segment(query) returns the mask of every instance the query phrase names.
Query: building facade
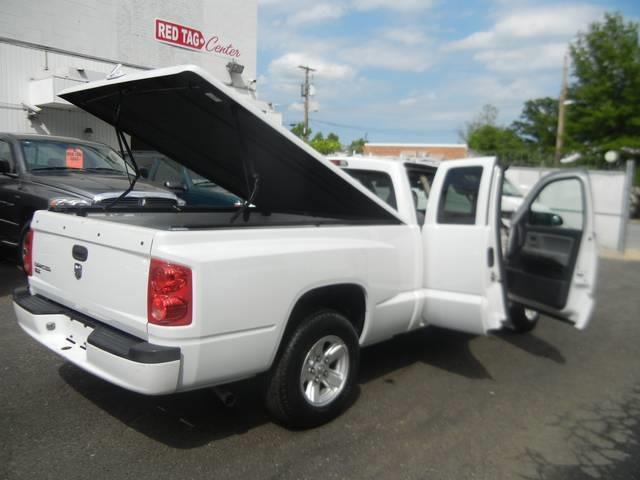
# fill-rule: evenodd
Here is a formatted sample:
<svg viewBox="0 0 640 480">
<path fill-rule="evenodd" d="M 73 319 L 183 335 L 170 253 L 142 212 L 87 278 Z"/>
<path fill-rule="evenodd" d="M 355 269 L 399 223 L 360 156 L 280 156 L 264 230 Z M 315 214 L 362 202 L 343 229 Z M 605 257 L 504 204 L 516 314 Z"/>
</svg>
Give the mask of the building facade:
<svg viewBox="0 0 640 480">
<path fill-rule="evenodd" d="M 117 142 L 112 127 L 77 109 L 57 96 L 62 89 L 87 81 L 103 79 L 120 63 L 123 73 L 182 64 L 196 64 L 238 91 L 254 99 L 261 109 L 275 121 L 279 119 L 267 103 L 258 101 L 256 95 L 257 0 L 144 0 L 140 1 L 118 0 L 101 1 L 95 0 L 2 0 L 0 7 L 0 132 L 28 132 L 68 136 L 96 140 L 115 146 Z"/>
<path fill-rule="evenodd" d="M 365 155 L 422 158 L 427 157 L 440 160 L 446 160 L 464 158 L 468 156 L 468 148 L 466 144 L 420 144 L 380 143 L 368 143 L 364 145 L 363 153 Z"/>
</svg>

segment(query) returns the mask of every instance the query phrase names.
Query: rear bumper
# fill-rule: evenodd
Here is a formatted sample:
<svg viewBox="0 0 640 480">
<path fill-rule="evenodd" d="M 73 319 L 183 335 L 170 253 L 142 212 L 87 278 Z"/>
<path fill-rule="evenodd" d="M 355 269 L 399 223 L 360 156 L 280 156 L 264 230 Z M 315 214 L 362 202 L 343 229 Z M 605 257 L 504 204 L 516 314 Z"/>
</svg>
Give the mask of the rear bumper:
<svg viewBox="0 0 640 480">
<path fill-rule="evenodd" d="M 181 361 L 181 348 L 155 345 L 110 327 L 39 296 L 32 296 L 25 288 L 14 291 L 14 308 L 20 327 L 32 337 L 56 353 L 85 370 L 110 382 L 132 391 L 152 395 L 172 393 L 177 390 L 179 380 Z"/>
</svg>

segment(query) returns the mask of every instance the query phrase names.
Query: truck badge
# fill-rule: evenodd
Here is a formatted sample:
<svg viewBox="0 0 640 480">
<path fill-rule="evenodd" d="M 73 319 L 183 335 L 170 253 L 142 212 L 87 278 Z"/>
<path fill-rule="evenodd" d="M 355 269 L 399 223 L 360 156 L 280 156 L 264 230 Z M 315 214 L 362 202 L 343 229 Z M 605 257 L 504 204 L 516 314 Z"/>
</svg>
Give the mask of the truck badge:
<svg viewBox="0 0 640 480">
<path fill-rule="evenodd" d="M 79 263 L 75 263 L 74 266 L 74 273 L 77 280 L 81 279 L 82 275 L 82 265 Z"/>
</svg>

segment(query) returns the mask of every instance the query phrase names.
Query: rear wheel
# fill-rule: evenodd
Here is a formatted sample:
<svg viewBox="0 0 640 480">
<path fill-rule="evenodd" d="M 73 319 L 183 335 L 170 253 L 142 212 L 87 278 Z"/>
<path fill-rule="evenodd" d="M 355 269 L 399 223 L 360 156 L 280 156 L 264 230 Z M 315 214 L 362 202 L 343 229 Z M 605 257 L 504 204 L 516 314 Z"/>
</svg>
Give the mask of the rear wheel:
<svg viewBox="0 0 640 480">
<path fill-rule="evenodd" d="M 359 362 L 359 349 L 358 338 L 353 326 L 344 316 L 334 311 L 323 311 L 310 314 L 294 332 L 273 368 L 270 376 L 266 399 L 267 407 L 276 418 L 284 424 L 293 427 L 308 428 L 323 424 L 338 416 L 347 407 L 355 387 Z"/>
<path fill-rule="evenodd" d="M 532 331 L 537 325 L 539 318 L 539 314 L 537 311 L 526 308 L 522 305 L 518 304 L 513 304 L 510 308 L 510 317 L 513 330 L 519 333 L 524 333 Z"/>
</svg>

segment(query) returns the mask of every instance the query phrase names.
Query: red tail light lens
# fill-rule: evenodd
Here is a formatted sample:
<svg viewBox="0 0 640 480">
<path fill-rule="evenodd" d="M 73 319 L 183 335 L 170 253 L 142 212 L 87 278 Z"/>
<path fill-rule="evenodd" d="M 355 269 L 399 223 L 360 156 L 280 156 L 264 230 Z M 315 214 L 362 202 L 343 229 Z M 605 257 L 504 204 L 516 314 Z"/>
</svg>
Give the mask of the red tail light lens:
<svg viewBox="0 0 640 480">
<path fill-rule="evenodd" d="M 150 264 L 148 284 L 148 323 L 165 326 L 182 326 L 192 324 L 192 277 L 190 268 L 156 259 L 152 259 Z"/>
<path fill-rule="evenodd" d="M 34 234 L 33 230 L 29 230 L 25 235 L 22 247 L 22 251 L 23 267 L 24 271 L 28 276 L 32 276 L 33 270 L 33 242 Z"/>
</svg>

